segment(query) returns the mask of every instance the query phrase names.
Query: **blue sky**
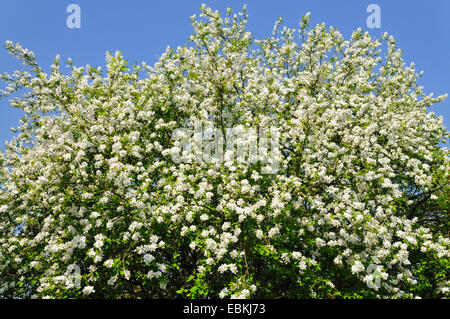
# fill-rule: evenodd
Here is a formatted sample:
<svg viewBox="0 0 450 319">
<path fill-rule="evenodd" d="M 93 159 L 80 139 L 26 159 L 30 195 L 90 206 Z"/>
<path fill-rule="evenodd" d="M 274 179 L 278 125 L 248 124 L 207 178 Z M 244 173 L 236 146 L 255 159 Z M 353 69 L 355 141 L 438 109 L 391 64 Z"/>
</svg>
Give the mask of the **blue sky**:
<svg viewBox="0 0 450 319">
<path fill-rule="evenodd" d="M 403 56 L 407 64 L 414 61 L 418 72 L 423 69 L 424 73 L 420 83 L 427 93 L 433 92 L 435 96 L 445 93 L 450 93 L 450 0 L 413 1 L 371 0 L 286 0 L 268 1 L 260 0 L 212 1 L 180 0 L 176 1 L 130 0 L 125 1 L 103 0 L 38 0 L 3 0 L 1 4 L 0 17 L 0 41 L 3 45 L 6 40 L 12 40 L 35 52 L 38 61 L 47 71 L 57 53 L 61 55 L 62 61 L 71 56 L 76 65 L 104 65 L 105 52 L 120 50 L 128 61 L 154 63 L 167 45 L 176 46 L 185 44 L 192 31 L 189 18 L 193 13 L 198 14 L 200 5 L 205 3 L 215 9 L 224 11 L 229 6 L 237 11 L 246 3 L 249 14 L 248 30 L 256 37 L 269 36 L 275 21 L 280 16 L 285 17 L 285 25 L 296 28 L 300 17 L 307 12 L 311 12 L 313 24 L 324 22 L 338 28 L 347 39 L 352 31 L 360 27 L 378 37 L 386 31 L 397 39 L 397 44 L 403 51 Z M 6 100 L 0 100 L 0 144 L 14 135 L 9 129 L 16 126 L 22 114 L 20 110 L 13 109 Z M 65 10 L 70 3 L 78 4 L 81 9 L 81 29 L 71 29 L 67 27 L 66 20 L 69 15 Z M 381 29 L 367 29 L 366 20 L 370 14 L 365 11 L 370 3 L 378 4 L 381 9 Z M 7 54 L 6 50 L 0 49 L 0 73 L 13 71 L 21 67 L 20 62 Z M 450 97 L 447 100 L 432 107 L 431 111 L 443 116 L 445 125 L 450 129 Z"/>
</svg>

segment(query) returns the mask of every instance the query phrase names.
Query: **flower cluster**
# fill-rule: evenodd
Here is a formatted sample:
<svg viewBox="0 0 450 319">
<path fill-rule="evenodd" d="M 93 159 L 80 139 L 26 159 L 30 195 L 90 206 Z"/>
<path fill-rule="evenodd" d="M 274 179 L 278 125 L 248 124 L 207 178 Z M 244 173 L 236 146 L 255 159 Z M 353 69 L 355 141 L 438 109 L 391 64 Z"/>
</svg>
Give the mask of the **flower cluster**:
<svg viewBox="0 0 450 319">
<path fill-rule="evenodd" d="M 426 108 L 446 98 L 424 94 L 413 65 L 406 66 L 392 36 L 374 39 L 366 32 L 357 29 L 348 41 L 335 29 L 321 24 L 311 27 L 309 13 L 301 19 L 299 29 L 281 28 L 281 18 L 275 25 L 272 37 L 256 40 L 246 28 L 247 11 L 235 15 L 230 9 L 223 15 L 202 5 L 200 17 L 191 16 L 194 31 L 187 46 L 167 49 L 153 67 L 144 63 L 130 67 L 119 52 L 106 55 L 106 70 L 90 66 L 76 67 L 70 59 L 66 63 L 69 72 L 62 70 L 58 56 L 48 74 L 36 63 L 33 53 L 9 41 L 5 48 L 22 61 L 29 70 L 0 75 L 7 85 L 0 94 L 11 97 L 10 104 L 24 111 L 24 116 L 1 156 L 0 229 L 0 297 L 101 297 L 105 298 L 150 297 L 296 297 L 428 297 L 449 295 L 449 240 L 448 235 L 449 151 L 438 145 L 450 136 L 440 119 Z M 170 154 L 180 150 L 172 132 L 180 128 L 192 129 L 197 126 L 218 128 L 226 138 L 226 127 L 258 128 L 277 127 L 279 154 L 276 174 L 261 174 L 262 162 L 230 159 L 224 161 L 174 161 Z M 79 285 L 74 285 L 68 266 L 79 266 Z M 377 286 L 368 265 L 376 265 Z"/>
</svg>

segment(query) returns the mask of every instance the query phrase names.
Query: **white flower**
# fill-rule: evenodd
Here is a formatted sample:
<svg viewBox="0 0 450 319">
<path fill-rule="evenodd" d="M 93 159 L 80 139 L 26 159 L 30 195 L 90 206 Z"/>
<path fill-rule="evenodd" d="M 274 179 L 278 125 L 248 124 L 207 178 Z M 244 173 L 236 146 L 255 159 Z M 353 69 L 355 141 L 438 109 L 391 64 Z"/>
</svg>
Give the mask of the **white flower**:
<svg viewBox="0 0 450 319">
<path fill-rule="evenodd" d="M 145 254 L 143 257 L 145 263 L 148 264 L 152 263 L 155 258 L 153 255 L 149 254 Z"/>
<path fill-rule="evenodd" d="M 333 262 L 337 265 L 342 265 L 342 257 L 343 256 L 339 255 L 338 256 L 334 258 Z"/>
<path fill-rule="evenodd" d="M 94 251 L 96 250 L 90 249 L 88 252 L 88 256 L 92 258 L 96 258 L 94 257 L 98 254 Z"/>
<path fill-rule="evenodd" d="M 84 287 L 82 291 L 84 293 L 82 294 L 89 295 L 94 292 L 96 291 L 94 290 L 93 286 L 87 286 L 85 287 Z"/>
<path fill-rule="evenodd" d="M 263 237 L 263 233 L 262 230 L 258 229 L 259 230 L 256 230 L 255 234 L 258 239 L 261 239 Z"/>
<path fill-rule="evenodd" d="M 307 266 L 306 262 L 302 260 L 302 261 L 299 262 L 299 269 L 303 271 L 304 270 L 308 267 Z"/>
<path fill-rule="evenodd" d="M 223 299 L 224 298 L 228 295 L 228 290 L 229 289 L 225 288 L 221 290 L 219 294 L 219 298 Z"/>
<path fill-rule="evenodd" d="M 218 267 L 218 271 L 221 273 L 223 273 L 228 270 L 228 266 L 227 264 L 223 264 Z"/>
<path fill-rule="evenodd" d="M 272 228 L 271 228 L 268 233 L 268 237 L 271 238 L 272 238 L 278 234 L 279 232 L 279 227 L 277 226 Z"/>
<path fill-rule="evenodd" d="M 228 267 L 230 271 L 234 274 L 238 273 L 237 272 L 237 268 L 235 264 L 230 264 Z"/>
<path fill-rule="evenodd" d="M 292 256 L 294 259 L 298 259 L 303 255 L 299 252 L 295 251 L 293 253 L 292 251 Z"/>
<path fill-rule="evenodd" d="M 103 246 L 104 242 L 103 244 L 103 241 L 97 241 L 94 243 L 94 247 L 95 247 L 99 249 Z"/>
<path fill-rule="evenodd" d="M 197 269 L 199 273 L 204 273 L 206 270 L 204 266 L 200 265 Z"/>
<path fill-rule="evenodd" d="M 115 274 L 114 276 L 110 277 L 107 282 L 108 285 L 114 285 L 118 278 Z"/>
<path fill-rule="evenodd" d="M 361 272 L 365 270 L 365 268 L 363 264 L 359 261 L 355 261 L 355 262 L 352 267 L 351 270 L 353 274 Z"/>
</svg>

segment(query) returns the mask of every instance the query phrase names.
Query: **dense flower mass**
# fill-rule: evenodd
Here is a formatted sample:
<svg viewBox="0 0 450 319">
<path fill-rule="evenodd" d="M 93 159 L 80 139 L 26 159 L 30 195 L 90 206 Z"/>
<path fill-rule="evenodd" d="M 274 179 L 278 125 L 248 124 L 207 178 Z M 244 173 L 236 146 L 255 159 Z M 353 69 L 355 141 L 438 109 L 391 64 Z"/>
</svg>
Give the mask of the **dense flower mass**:
<svg viewBox="0 0 450 319">
<path fill-rule="evenodd" d="M 281 26 L 281 19 L 276 23 L 272 36 L 258 41 L 246 30 L 247 12 L 221 14 L 202 5 L 200 17 L 191 16 L 194 31 L 187 46 L 167 49 L 153 67 L 145 64 L 129 66 L 120 53 L 106 55 L 106 70 L 90 66 L 76 67 L 70 59 L 66 63 L 69 72 L 63 71 L 58 56 L 47 75 L 37 63 L 32 52 L 8 41 L 5 48 L 24 63 L 26 70 L 0 76 L 7 84 L 1 92 L 13 106 L 22 109 L 25 114 L 1 156 L 0 227 L 0 297 L 31 298 L 155 298 L 191 297 L 236 298 L 359 298 L 449 297 L 449 151 L 440 145 L 449 135 L 441 120 L 426 108 L 446 98 L 423 94 L 414 65 L 406 66 L 392 36 L 376 39 L 359 29 L 347 40 L 335 29 L 321 24 L 311 27 L 306 13 L 296 30 Z M 236 156 L 225 156 L 223 161 L 174 161 L 172 155 L 181 149 L 172 132 L 196 126 L 218 128 L 226 137 L 226 128 L 275 128 L 279 134 L 278 171 L 264 174 L 261 159 L 237 160 Z"/>
</svg>

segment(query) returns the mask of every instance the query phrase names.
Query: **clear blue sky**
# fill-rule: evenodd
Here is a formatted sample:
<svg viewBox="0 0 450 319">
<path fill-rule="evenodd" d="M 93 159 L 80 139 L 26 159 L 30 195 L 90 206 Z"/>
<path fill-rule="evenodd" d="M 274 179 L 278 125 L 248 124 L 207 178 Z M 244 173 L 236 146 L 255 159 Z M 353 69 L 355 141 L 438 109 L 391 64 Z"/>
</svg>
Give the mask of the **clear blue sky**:
<svg viewBox="0 0 450 319">
<path fill-rule="evenodd" d="M 63 60 L 71 56 L 76 65 L 104 65 L 105 52 L 120 50 L 128 61 L 154 63 L 167 45 L 176 46 L 185 44 L 192 31 L 189 18 L 193 13 L 198 14 L 200 5 L 204 3 L 216 10 L 224 10 L 230 6 L 237 11 L 246 3 L 248 7 L 249 15 L 248 29 L 257 37 L 269 36 L 276 18 L 283 15 L 287 26 L 297 27 L 299 19 L 307 11 L 311 12 L 313 24 L 324 22 L 338 28 L 347 39 L 354 29 L 361 27 L 377 37 L 386 31 L 396 37 L 398 46 L 403 49 L 405 59 L 408 64 L 414 60 L 418 71 L 423 70 L 424 74 L 421 83 L 427 93 L 434 92 L 435 96 L 444 93 L 450 93 L 450 0 L 411 1 L 373 0 L 282 0 L 270 1 L 258 0 L 214 1 L 180 0 L 176 1 L 130 0 L 125 1 L 103 0 L 2 0 L 0 12 L 0 41 L 3 45 L 6 40 L 20 42 L 22 46 L 34 51 L 40 64 L 47 70 L 58 53 Z M 10 127 L 17 126 L 22 111 L 13 109 L 5 99 L 0 104 L 0 144 L 11 137 Z M 71 2 L 81 6 L 81 29 L 69 29 L 66 25 L 67 16 L 66 9 Z M 367 6 L 373 2 L 381 7 L 381 29 L 367 29 L 366 20 L 369 15 L 366 11 Z M 0 49 L 0 73 L 13 71 L 21 67 L 20 62 L 7 54 L 5 49 Z M 432 107 L 431 111 L 443 116 L 445 125 L 450 129 L 450 97 L 447 100 Z"/>
</svg>

